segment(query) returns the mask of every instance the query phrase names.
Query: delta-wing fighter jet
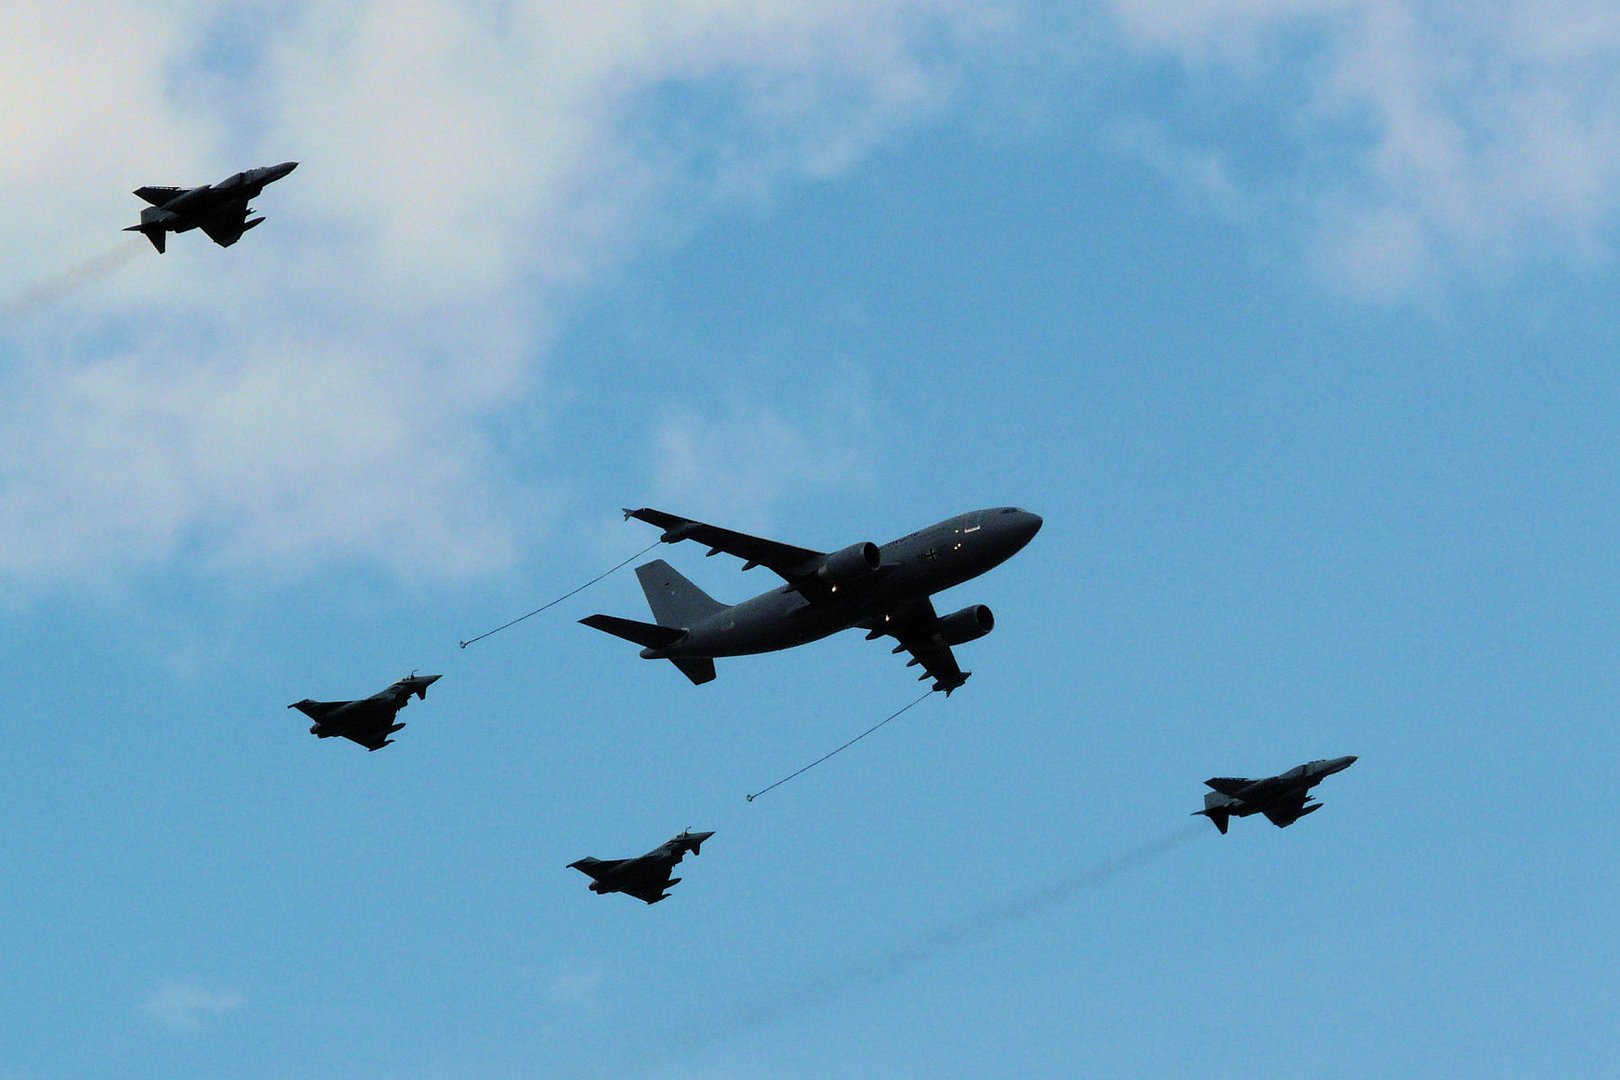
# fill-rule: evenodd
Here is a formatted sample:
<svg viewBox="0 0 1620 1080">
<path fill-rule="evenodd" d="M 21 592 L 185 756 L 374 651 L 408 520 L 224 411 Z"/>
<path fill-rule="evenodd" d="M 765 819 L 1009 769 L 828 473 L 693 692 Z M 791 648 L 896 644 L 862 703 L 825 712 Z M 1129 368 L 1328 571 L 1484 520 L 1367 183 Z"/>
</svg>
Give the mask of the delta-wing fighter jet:
<svg viewBox="0 0 1620 1080">
<path fill-rule="evenodd" d="M 569 868 L 577 869 L 593 879 L 589 890 L 598 894 L 621 892 L 641 900 L 650 905 L 667 898 L 669 889 L 683 879 L 670 877 L 673 867 L 681 862 L 687 851 L 699 856 L 702 843 L 713 835 L 713 831 L 697 832 L 686 830 L 644 855 L 630 859 L 606 860 L 586 857 L 569 864 Z"/>
<path fill-rule="evenodd" d="M 299 163 L 290 161 L 276 165 L 260 167 L 237 173 L 218 184 L 192 188 L 145 186 L 135 190 L 134 194 L 152 205 L 142 210 L 140 224 L 124 229 L 145 235 L 160 254 L 166 250 L 166 233 L 200 229 L 219 246 L 228 247 L 237 242 L 242 234 L 266 220 L 261 216 L 251 218 L 250 200 L 259 197 L 265 186 L 289 174 Z"/>
<path fill-rule="evenodd" d="M 935 612 L 930 596 L 982 574 L 1020 551 L 1043 525 L 1040 516 L 1011 506 L 960 514 L 882 546 L 863 541 L 830 553 L 797 547 L 744 534 L 648 508 L 624 511 L 625 515 L 661 527 L 666 544 L 691 539 L 706 545 L 710 556 L 724 552 L 744 560 L 744 570 L 763 565 L 781 577 L 786 584 L 733 606 L 719 603 L 660 559 L 635 570 L 656 621 L 650 624 L 597 613 L 580 622 L 643 646 L 642 658 L 671 660 L 695 685 L 715 679 L 714 658 L 771 652 L 808 643 L 852 627 L 866 630 L 868 640 L 890 635 L 898 641 L 892 652 L 909 652 L 908 666 L 922 666 L 934 689 L 952 693 L 970 677 L 959 667 L 951 649 L 991 632 L 995 621 L 989 607 L 977 603 L 942 617 Z"/>
<path fill-rule="evenodd" d="M 317 722 L 309 730 L 319 738 L 343 737 L 374 751 L 392 743 L 390 736 L 407 725 L 395 722 L 398 712 L 407 705 L 412 694 L 425 700 L 427 688 L 439 679 L 441 675 L 419 675 L 413 674 L 394 683 L 380 693 L 364 699 L 344 701 L 318 701 L 306 699 L 287 706 L 298 710 Z"/>
<path fill-rule="evenodd" d="M 1310 761 L 1271 778 L 1255 779 L 1218 777 L 1209 779 L 1206 784 L 1214 790 L 1205 794 L 1205 809 L 1193 813 L 1209 817 L 1222 835 L 1227 833 L 1230 816 L 1245 817 L 1263 813 L 1275 826 L 1284 827 L 1321 808 L 1321 803 L 1312 801 L 1308 791 L 1328 776 L 1346 769 L 1358 759 L 1355 755 Z"/>
</svg>

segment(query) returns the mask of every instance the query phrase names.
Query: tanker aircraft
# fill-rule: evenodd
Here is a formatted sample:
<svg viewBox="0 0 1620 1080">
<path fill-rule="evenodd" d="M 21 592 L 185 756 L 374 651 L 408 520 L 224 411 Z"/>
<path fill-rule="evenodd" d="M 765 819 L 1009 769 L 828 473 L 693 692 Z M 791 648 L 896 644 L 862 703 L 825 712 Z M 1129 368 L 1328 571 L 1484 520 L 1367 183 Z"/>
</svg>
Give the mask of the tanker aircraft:
<svg viewBox="0 0 1620 1080">
<path fill-rule="evenodd" d="M 783 578 L 786 584 L 732 606 L 716 601 L 660 559 L 635 570 L 656 622 L 645 623 L 597 613 L 580 622 L 643 646 L 641 657 L 669 660 L 696 685 L 715 679 L 714 658 L 765 653 L 808 643 L 849 628 L 865 629 L 868 640 L 890 635 L 898 641 L 892 652 L 909 652 L 908 666 L 922 666 L 934 689 L 950 694 L 970 677 L 958 665 L 951 648 L 984 636 L 994 628 L 994 617 L 986 605 L 974 604 L 942 617 L 935 612 L 930 596 L 986 572 L 1022 549 L 1043 525 L 1040 516 L 1012 506 L 962 513 L 882 546 L 862 541 L 830 553 L 774 542 L 648 508 L 625 510 L 623 514 L 662 528 L 665 544 L 691 539 L 708 546 L 709 557 L 722 552 L 744 559 L 744 570 L 763 565 Z"/>
</svg>

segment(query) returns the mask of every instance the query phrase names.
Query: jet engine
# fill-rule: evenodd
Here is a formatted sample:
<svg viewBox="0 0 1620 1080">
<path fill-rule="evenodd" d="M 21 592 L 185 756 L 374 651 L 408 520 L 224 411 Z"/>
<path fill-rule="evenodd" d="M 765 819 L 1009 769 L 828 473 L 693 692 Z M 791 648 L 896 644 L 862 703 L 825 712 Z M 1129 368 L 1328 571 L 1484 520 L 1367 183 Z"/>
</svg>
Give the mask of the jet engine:
<svg viewBox="0 0 1620 1080">
<path fill-rule="evenodd" d="M 994 629 L 994 617 L 990 608 L 982 603 L 964 608 L 940 619 L 938 626 L 939 636 L 946 646 L 955 646 L 981 638 Z"/>
<path fill-rule="evenodd" d="M 816 572 L 816 576 L 821 582 L 834 586 L 852 583 L 868 576 L 881 567 L 881 556 L 879 548 L 872 542 L 862 542 L 829 554 Z"/>
</svg>

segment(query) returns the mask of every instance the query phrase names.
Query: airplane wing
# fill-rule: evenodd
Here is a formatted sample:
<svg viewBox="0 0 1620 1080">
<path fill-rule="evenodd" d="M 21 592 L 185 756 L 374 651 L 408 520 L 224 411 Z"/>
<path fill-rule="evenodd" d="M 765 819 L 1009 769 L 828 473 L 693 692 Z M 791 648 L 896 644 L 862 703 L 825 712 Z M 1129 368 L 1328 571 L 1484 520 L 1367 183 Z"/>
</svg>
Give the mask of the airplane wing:
<svg viewBox="0 0 1620 1080">
<path fill-rule="evenodd" d="M 1215 777 L 1206 781 L 1206 785 L 1220 793 L 1229 796 L 1235 796 L 1240 792 L 1254 783 L 1251 779 L 1228 777 Z"/>
<path fill-rule="evenodd" d="M 930 599 L 925 597 L 877 621 L 866 625 L 872 636 L 892 635 L 898 642 L 894 652 L 907 651 L 911 656 L 908 666 L 923 666 L 924 672 L 919 681 L 932 677 L 935 681 L 933 689 L 945 691 L 947 695 L 964 684 L 970 674 L 962 672 L 950 647 L 941 640 L 938 630 L 939 619 Z"/>
<path fill-rule="evenodd" d="M 667 863 L 636 870 L 614 883 L 620 891 L 650 904 L 657 902 L 676 879 L 671 878 L 672 864 Z"/>
<path fill-rule="evenodd" d="M 600 880 L 622 867 L 631 860 L 619 859 L 621 860 L 598 860 L 592 861 L 580 860 L 570 864 L 570 868 L 577 869 L 586 874 L 594 880 Z"/>
<path fill-rule="evenodd" d="M 220 246 L 227 247 L 238 241 L 247 227 L 248 203 L 246 199 L 233 199 L 212 211 L 198 223 L 198 227 L 212 240 Z"/>
<path fill-rule="evenodd" d="M 744 571 L 760 564 L 765 566 L 791 584 L 798 584 L 811 575 L 825 558 L 826 553 L 781 543 L 722 528 L 649 508 L 623 510 L 627 519 L 632 517 L 665 530 L 661 540 L 671 544 L 690 538 L 708 546 L 710 556 L 723 552 L 745 560 Z"/>
<path fill-rule="evenodd" d="M 1290 826 L 1306 813 L 1305 805 L 1308 795 L 1302 790 L 1295 795 L 1273 804 L 1263 811 L 1264 816 L 1279 828 Z"/>
<path fill-rule="evenodd" d="M 340 733 L 342 738 L 346 738 L 372 751 L 380 749 L 384 746 L 390 744 L 389 733 L 386 727 L 380 728 L 350 729 Z"/>
<path fill-rule="evenodd" d="M 133 194 L 152 205 L 160 207 L 189 189 L 179 187 L 159 186 L 144 186 L 134 190 Z"/>
</svg>

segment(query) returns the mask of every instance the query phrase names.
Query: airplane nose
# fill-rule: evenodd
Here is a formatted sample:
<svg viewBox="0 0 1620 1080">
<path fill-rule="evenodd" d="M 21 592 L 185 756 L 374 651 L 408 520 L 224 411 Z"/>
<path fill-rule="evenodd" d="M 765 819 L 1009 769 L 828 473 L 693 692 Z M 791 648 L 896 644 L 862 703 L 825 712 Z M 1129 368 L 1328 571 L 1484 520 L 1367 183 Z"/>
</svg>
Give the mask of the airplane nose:
<svg viewBox="0 0 1620 1080">
<path fill-rule="evenodd" d="M 299 163 L 295 161 L 288 161 L 273 167 L 277 179 L 285 176 L 295 169 L 296 169 Z"/>
</svg>

